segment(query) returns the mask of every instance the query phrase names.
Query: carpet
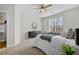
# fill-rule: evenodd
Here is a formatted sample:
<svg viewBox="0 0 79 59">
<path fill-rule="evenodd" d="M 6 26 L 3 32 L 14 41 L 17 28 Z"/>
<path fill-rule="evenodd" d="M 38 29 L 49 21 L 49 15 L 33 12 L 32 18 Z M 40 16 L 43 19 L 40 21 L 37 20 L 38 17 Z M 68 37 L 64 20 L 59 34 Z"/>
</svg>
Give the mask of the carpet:
<svg viewBox="0 0 79 59">
<path fill-rule="evenodd" d="M 18 51 L 11 49 L 0 51 L 0 55 L 46 55 L 43 51 L 37 48 L 29 47 L 30 48 L 23 49 Z"/>
<path fill-rule="evenodd" d="M 34 39 L 28 39 L 26 40 L 21 41 L 18 45 L 17 45 L 13 47 L 0 49 L 0 55 L 46 55 L 43 51 L 37 48 L 33 48 L 33 43 Z"/>
<path fill-rule="evenodd" d="M 23 51 L 18 52 L 18 55 L 46 55 L 43 51 L 37 48 L 30 47 L 30 48 L 22 50 Z"/>
</svg>

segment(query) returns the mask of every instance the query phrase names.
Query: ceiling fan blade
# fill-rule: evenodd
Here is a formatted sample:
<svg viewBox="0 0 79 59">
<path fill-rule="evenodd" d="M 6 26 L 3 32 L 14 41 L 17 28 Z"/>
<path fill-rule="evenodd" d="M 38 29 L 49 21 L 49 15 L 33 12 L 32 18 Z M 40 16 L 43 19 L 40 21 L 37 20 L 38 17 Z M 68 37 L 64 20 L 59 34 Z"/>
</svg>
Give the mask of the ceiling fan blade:
<svg viewBox="0 0 79 59">
<path fill-rule="evenodd" d="M 52 4 L 48 4 L 50 5 L 45 6 L 45 8 L 52 6 Z"/>
<path fill-rule="evenodd" d="M 39 9 L 40 13 L 41 12 L 49 10 L 47 8 L 53 5 L 51 4 L 40 4 L 38 8 L 33 8 L 35 9 Z"/>
</svg>

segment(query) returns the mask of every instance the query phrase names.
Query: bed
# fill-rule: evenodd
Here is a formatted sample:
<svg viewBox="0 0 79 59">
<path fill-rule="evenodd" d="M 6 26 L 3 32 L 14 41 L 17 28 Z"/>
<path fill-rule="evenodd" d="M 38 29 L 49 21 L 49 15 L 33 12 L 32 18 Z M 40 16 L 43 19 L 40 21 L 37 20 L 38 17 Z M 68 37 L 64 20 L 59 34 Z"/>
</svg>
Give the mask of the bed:
<svg viewBox="0 0 79 59">
<path fill-rule="evenodd" d="M 51 38 L 51 40 L 47 40 L 41 39 L 41 36 L 44 35 L 48 35 L 49 37 L 49 34 L 40 34 L 36 36 L 33 46 L 38 48 L 45 52 L 47 55 L 62 55 L 63 53 L 61 48 L 63 44 L 68 44 L 72 46 L 76 46 L 75 43 L 75 41 L 74 40 L 70 40 L 58 35 L 53 35 Z"/>
</svg>

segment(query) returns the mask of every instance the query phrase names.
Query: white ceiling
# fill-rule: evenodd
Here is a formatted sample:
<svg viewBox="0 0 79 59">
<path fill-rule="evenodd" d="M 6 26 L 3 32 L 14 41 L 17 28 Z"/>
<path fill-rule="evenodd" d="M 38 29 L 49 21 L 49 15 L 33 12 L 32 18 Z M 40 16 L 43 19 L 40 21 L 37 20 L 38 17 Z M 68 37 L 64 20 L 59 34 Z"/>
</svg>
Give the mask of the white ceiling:
<svg viewBox="0 0 79 59">
<path fill-rule="evenodd" d="M 70 9 L 74 8 L 79 6 L 79 4 L 52 4 L 54 5 L 50 7 L 47 9 L 49 10 L 41 13 L 40 13 L 38 9 L 35 9 L 36 8 L 40 7 L 39 6 L 39 4 L 33 4 L 29 5 L 33 7 L 32 8 L 36 10 L 39 14 L 41 18 L 45 17 L 56 14 L 57 13 Z"/>
<path fill-rule="evenodd" d="M 32 14 L 34 14 L 39 17 L 42 18 L 50 16 L 63 11 L 74 8 L 79 6 L 79 4 L 52 4 L 54 5 L 50 7 L 49 6 L 48 11 L 43 11 L 45 12 L 40 13 L 40 10 L 35 8 L 39 8 L 40 4 L 21 4 L 23 5 L 19 5 L 20 10 L 19 8 L 19 10 L 27 11 Z"/>
</svg>

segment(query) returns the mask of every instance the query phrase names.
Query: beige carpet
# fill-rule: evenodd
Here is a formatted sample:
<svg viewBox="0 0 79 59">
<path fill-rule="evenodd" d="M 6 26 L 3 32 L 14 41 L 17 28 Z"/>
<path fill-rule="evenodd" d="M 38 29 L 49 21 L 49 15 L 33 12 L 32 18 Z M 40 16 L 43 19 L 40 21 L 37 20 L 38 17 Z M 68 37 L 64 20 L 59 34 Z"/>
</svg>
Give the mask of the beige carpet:
<svg viewBox="0 0 79 59">
<path fill-rule="evenodd" d="M 33 46 L 32 47 L 34 39 L 28 39 L 26 40 L 20 41 L 22 42 L 17 45 L 17 46 L 10 48 L 8 48 L 0 49 L 0 55 L 45 55 L 45 53 L 39 49 L 36 48 L 32 48 Z"/>
</svg>

